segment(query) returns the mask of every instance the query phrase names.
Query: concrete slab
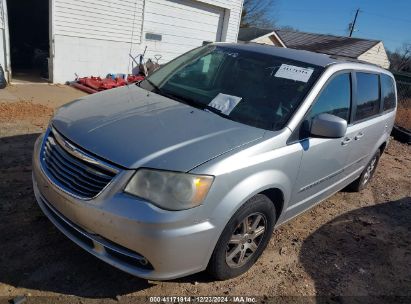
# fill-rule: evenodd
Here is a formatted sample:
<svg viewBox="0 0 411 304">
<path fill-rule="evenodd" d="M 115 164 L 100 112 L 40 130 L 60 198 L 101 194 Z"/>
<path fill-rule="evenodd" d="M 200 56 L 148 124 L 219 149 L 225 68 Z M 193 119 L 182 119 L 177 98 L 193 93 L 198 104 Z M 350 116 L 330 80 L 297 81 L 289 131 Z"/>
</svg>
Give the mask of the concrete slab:
<svg viewBox="0 0 411 304">
<path fill-rule="evenodd" d="M 26 101 L 38 104 L 42 104 L 54 108 L 81 97 L 88 94 L 66 85 L 40 84 L 36 84 L 28 84 L 10 85 L 0 91 L 0 102 L 9 102 Z"/>
<path fill-rule="evenodd" d="M 18 101 L 18 97 L 11 93 L 9 90 L 5 89 L 1 89 L 0 92 L 0 101 L 3 102 L 11 102 Z"/>
</svg>

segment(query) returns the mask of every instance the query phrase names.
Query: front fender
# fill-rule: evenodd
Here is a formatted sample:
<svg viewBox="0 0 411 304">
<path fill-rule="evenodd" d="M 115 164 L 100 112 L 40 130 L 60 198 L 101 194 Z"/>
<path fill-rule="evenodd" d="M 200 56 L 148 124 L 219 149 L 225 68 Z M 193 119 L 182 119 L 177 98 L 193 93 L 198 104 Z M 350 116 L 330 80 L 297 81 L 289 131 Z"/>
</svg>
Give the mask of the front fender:
<svg viewBox="0 0 411 304">
<path fill-rule="evenodd" d="M 291 196 L 291 192 L 293 181 L 284 172 L 277 170 L 266 170 L 264 171 L 258 172 L 248 176 L 232 187 L 221 200 L 219 204 L 216 207 L 214 213 L 213 218 L 217 218 L 230 219 L 240 207 L 252 197 L 259 193 L 269 189 L 278 189 L 282 192 L 284 201 L 284 207 L 289 201 Z"/>
</svg>

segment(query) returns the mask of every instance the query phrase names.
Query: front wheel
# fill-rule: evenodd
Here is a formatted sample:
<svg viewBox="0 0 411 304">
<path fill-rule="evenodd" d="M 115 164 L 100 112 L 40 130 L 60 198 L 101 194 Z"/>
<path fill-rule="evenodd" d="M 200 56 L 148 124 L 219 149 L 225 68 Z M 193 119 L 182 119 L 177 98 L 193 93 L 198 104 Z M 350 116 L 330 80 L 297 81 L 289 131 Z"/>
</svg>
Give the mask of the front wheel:
<svg viewBox="0 0 411 304">
<path fill-rule="evenodd" d="M 247 271 L 259 258 L 266 247 L 271 237 L 273 231 L 276 218 L 276 211 L 274 205 L 268 197 L 262 194 L 258 194 L 249 200 L 235 213 L 226 226 L 214 250 L 207 269 L 209 273 L 219 280 L 223 280 L 235 277 Z"/>
</svg>

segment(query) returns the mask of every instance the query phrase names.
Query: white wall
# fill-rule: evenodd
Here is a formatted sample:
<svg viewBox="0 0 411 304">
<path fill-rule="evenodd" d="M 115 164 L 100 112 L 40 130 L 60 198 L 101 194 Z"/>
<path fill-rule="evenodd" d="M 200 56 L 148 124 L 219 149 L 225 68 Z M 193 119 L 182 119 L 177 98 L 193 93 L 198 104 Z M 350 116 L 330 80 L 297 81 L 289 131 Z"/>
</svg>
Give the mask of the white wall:
<svg viewBox="0 0 411 304">
<path fill-rule="evenodd" d="M 143 32 L 144 41 L 143 45 L 147 47 L 147 56 L 152 57 L 159 53 L 162 57 L 161 62 L 166 62 L 194 48 L 202 45 L 204 41 L 221 41 L 225 40 L 227 30 L 224 31 L 223 26 L 228 9 L 193 0 L 148 0 L 145 6 Z M 162 37 L 161 41 L 152 41 L 146 39 L 146 33 L 151 33 L 161 35 Z M 136 48 L 140 51 L 140 46 Z"/>
<path fill-rule="evenodd" d="M 389 68 L 390 64 L 385 48 L 382 42 L 380 42 L 366 52 L 358 57 L 359 60 L 363 60 L 380 66 L 387 69 Z"/>
<path fill-rule="evenodd" d="M 4 28 L 0 28 L 0 64 L 2 67 L 4 72 L 6 69 L 6 48 L 4 36 Z"/>
<path fill-rule="evenodd" d="M 243 4 L 243 0 L 201 0 L 201 2 L 210 4 L 228 9 L 226 17 L 229 21 L 226 25 L 226 35 L 224 41 L 229 42 L 237 42 L 238 34 L 239 29 Z"/>
<path fill-rule="evenodd" d="M 130 46 L 130 43 L 88 38 L 83 38 L 59 35 L 54 35 L 54 44 L 53 81 L 55 83 L 64 83 L 75 79 L 75 74 L 81 77 L 88 76 L 100 76 L 105 77 L 105 75 L 111 72 L 115 73 L 126 72 L 128 69 L 129 59 L 128 55 Z"/>
<path fill-rule="evenodd" d="M 86 38 L 122 42 L 130 42 L 133 36 L 133 43 L 139 43 L 141 40 L 141 31 L 144 0 L 55 0 L 53 15 L 53 29 L 55 35 Z"/>
<path fill-rule="evenodd" d="M 6 31 L 5 20 L 4 16 L 5 12 L 3 5 L 3 0 L 0 0 L 0 64 L 3 68 L 4 73 L 5 71 L 5 76 L 8 81 L 7 76 L 8 76 L 6 72 L 7 69 L 6 64 L 6 48 L 7 50 L 5 32 Z"/>
<path fill-rule="evenodd" d="M 53 57 L 53 83 L 63 83 L 69 80 L 74 80 L 76 73 L 80 76 L 104 76 L 108 73 L 127 72 L 129 61 L 128 56 L 131 44 L 140 44 L 143 18 L 143 8 L 144 0 L 53 0 L 51 20 L 53 45 L 51 52 Z"/>
<path fill-rule="evenodd" d="M 166 62 L 197 46 L 201 45 L 203 40 L 212 40 L 217 35 L 206 31 L 208 26 L 215 26 L 215 14 L 223 13 L 220 26 L 222 30 L 222 41 L 236 41 L 237 37 L 243 0 L 95 0 L 52 0 L 52 34 L 54 45 L 52 50 L 53 56 L 53 83 L 63 83 L 74 78 L 76 73 L 80 76 L 104 76 L 108 73 L 127 73 L 131 71 L 131 63 L 129 57 L 130 49 L 132 54 L 136 55 L 142 52 L 146 45 L 148 49 L 147 56 L 152 57 L 155 53 L 163 56 L 161 63 Z M 149 41 L 145 39 L 145 33 L 162 34 L 162 41 Z M 197 35 L 193 35 L 192 29 L 197 29 Z M 199 9 L 203 9 L 204 13 L 199 16 Z M 179 10 L 181 14 L 176 15 Z"/>
<path fill-rule="evenodd" d="M 269 34 L 259 37 L 256 38 L 250 41 L 253 42 L 262 44 L 273 45 L 279 47 L 285 47 L 285 45 L 281 42 L 279 40 L 276 36 L 275 34 L 269 33 Z"/>
</svg>

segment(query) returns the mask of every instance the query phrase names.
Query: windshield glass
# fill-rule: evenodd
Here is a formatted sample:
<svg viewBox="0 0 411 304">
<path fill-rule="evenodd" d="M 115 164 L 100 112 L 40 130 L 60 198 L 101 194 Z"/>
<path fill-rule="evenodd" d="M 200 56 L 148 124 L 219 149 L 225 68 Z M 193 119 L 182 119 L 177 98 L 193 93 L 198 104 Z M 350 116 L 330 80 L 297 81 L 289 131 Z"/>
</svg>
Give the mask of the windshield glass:
<svg viewBox="0 0 411 304">
<path fill-rule="evenodd" d="M 271 55 L 237 49 L 221 45 L 208 45 L 191 51 L 172 61 L 154 73 L 139 85 L 144 88 L 173 99 L 214 113 L 229 119 L 252 126 L 269 130 L 278 130 L 282 128 L 299 105 L 323 70 L 323 68 L 305 63 Z"/>
</svg>

